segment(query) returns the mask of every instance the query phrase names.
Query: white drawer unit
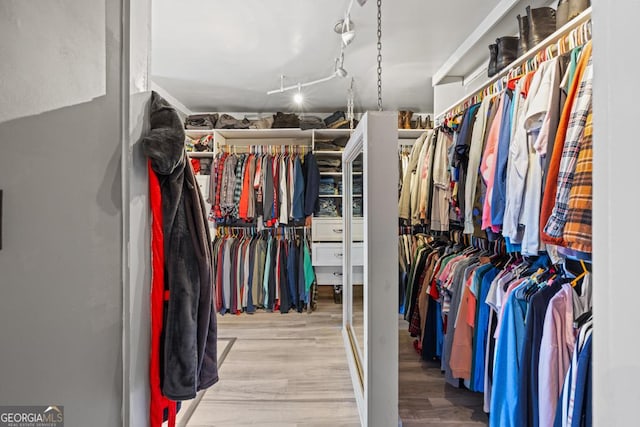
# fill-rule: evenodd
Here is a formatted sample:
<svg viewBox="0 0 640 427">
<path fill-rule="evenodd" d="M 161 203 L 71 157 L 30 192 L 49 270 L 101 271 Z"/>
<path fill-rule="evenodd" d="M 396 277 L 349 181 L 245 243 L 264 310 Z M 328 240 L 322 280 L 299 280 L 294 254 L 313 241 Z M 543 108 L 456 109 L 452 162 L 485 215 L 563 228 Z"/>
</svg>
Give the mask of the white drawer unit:
<svg viewBox="0 0 640 427">
<path fill-rule="evenodd" d="M 322 218 L 316 217 L 313 220 L 312 235 L 312 241 L 336 241 L 341 242 L 344 231 L 342 222 L 342 218 Z M 363 218 L 356 218 L 353 220 L 352 237 L 354 241 L 363 241 Z"/>
<path fill-rule="evenodd" d="M 315 266 L 323 266 L 342 267 L 343 263 L 343 248 L 342 243 L 320 243 L 314 242 L 312 246 L 312 264 Z M 352 264 L 356 266 L 362 266 L 364 259 L 363 243 L 354 243 L 352 247 Z"/>
<path fill-rule="evenodd" d="M 341 269 L 337 270 L 332 267 L 328 267 L 317 266 L 315 269 L 316 280 L 319 285 L 343 285 L 342 276 L 343 274 Z M 354 267 L 353 284 L 363 284 L 363 267 Z"/>
</svg>

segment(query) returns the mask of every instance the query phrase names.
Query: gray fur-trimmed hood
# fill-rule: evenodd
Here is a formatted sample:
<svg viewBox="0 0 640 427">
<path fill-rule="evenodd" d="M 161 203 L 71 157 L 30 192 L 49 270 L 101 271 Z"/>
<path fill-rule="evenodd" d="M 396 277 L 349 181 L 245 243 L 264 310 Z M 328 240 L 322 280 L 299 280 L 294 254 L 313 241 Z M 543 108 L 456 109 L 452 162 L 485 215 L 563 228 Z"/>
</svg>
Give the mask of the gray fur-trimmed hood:
<svg viewBox="0 0 640 427">
<path fill-rule="evenodd" d="M 164 175 L 169 175 L 177 168 L 183 166 L 185 159 L 185 134 L 182 123 L 175 109 L 162 97 L 154 91 L 152 94 L 150 112 L 150 122 L 151 128 L 149 133 L 142 141 L 143 150 L 147 156 L 151 159 L 153 168 L 156 173 Z"/>
</svg>

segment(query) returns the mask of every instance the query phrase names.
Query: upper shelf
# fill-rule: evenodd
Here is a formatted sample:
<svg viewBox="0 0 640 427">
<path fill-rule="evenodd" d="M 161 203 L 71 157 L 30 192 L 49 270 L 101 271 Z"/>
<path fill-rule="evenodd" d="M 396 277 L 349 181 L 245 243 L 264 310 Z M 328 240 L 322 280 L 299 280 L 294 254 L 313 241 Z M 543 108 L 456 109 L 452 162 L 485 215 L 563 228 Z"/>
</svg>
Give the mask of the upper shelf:
<svg viewBox="0 0 640 427">
<path fill-rule="evenodd" d="M 349 129 L 314 129 L 304 130 L 297 128 L 286 128 L 282 129 L 223 129 L 197 130 L 189 129 L 185 130 L 186 135 L 193 138 L 197 138 L 206 135 L 215 135 L 217 140 L 221 142 L 228 140 L 241 140 L 247 144 L 251 144 L 251 140 L 261 140 L 262 145 L 279 144 L 285 144 L 289 141 L 293 140 L 330 139 L 350 136 L 351 132 Z M 416 139 L 427 129 L 398 129 L 398 135 L 399 139 Z M 275 140 L 283 140 L 280 142 Z"/>
<path fill-rule="evenodd" d="M 401 139 L 416 139 L 425 132 L 426 132 L 430 129 L 399 129 L 398 132 L 398 138 Z"/>
<path fill-rule="evenodd" d="M 550 35 L 535 46 L 529 49 L 528 51 L 508 65 L 494 76 L 490 78 L 486 78 L 478 83 L 477 81 L 474 87 L 469 89 L 467 94 L 447 108 L 440 112 L 436 117 L 436 122 L 448 112 L 467 101 L 479 91 L 493 84 L 509 73 L 510 70 L 521 65 L 538 54 L 537 53 L 551 46 L 556 45 L 561 38 L 590 20 L 592 8 L 590 7 Z"/>
<path fill-rule="evenodd" d="M 526 15 L 526 6 L 530 5 L 532 9 L 547 6 L 555 7 L 558 0 L 500 0 L 484 19 L 459 46 L 437 71 L 433 74 L 432 81 L 433 87 L 439 84 L 447 77 L 466 78 L 483 65 L 488 64 L 489 54 L 488 45 L 494 43 L 497 37 L 518 35 L 517 14 Z"/>
</svg>

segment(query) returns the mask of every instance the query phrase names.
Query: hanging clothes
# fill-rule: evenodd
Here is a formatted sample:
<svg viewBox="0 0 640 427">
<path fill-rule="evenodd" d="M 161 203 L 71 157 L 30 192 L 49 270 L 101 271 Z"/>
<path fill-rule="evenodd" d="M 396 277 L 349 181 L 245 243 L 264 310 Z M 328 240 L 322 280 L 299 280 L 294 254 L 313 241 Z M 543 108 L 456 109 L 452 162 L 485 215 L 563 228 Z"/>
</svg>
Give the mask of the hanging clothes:
<svg viewBox="0 0 640 427">
<path fill-rule="evenodd" d="M 282 234 L 276 229 L 265 230 L 260 232 L 249 230 L 240 232 L 238 236 L 228 236 L 223 233 L 215 238 L 213 244 L 215 281 L 218 300 L 223 302 L 215 307 L 219 313 L 239 314 L 243 312 L 252 313 L 259 309 L 284 313 L 294 310 L 301 312 L 310 301 L 309 292 L 311 285 L 315 280 L 309 249 L 309 242 L 306 237 L 298 232 L 287 231 Z"/>
<path fill-rule="evenodd" d="M 251 153 L 247 154 L 233 154 L 222 152 L 215 156 L 211 181 L 212 186 L 213 203 L 208 218 L 219 225 L 242 223 L 272 227 L 302 221 L 305 217 L 314 213 L 317 205 L 319 190 L 319 173 L 312 154 L 302 155 L 285 153 L 276 155 Z M 306 174 L 311 179 L 305 178 Z"/>
<path fill-rule="evenodd" d="M 591 92 L 593 78 L 590 43 L 569 53 L 576 67 L 566 66 L 564 58 L 554 58 L 539 65 L 538 69 L 510 82 L 503 90 L 487 97 L 460 113 L 449 129 L 437 128 L 431 140 L 416 141 L 403 182 L 400 204 L 410 215 L 405 218 L 412 227 L 399 237 L 399 301 L 416 349 L 424 360 L 439 361 L 447 383 L 484 394 L 484 410 L 490 413 L 490 426 L 549 426 L 588 425 L 591 421 L 591 277 L 583 261 L 590 259 L 591 241 L 592 173 L 593 142 Z M 437 237 L 411 233 L 424 225 L 429 233 L 447 231 L 438 220 L 441 207 L 436 204 L 440 190 L 449 191 L 450 220 L 461 220 L 468 242 L 466 246 L 451 240 L 452 234 Z M 574 273 L 566 267 L 571 260 L 582 260 L 582 273 Z M 561 80 L 570 80 L 573 67 L 575 72 L 565 101 Z M 415 216 L 415 202 L 420 213 L 430 210 L 430 217 Z"/>
</svg>

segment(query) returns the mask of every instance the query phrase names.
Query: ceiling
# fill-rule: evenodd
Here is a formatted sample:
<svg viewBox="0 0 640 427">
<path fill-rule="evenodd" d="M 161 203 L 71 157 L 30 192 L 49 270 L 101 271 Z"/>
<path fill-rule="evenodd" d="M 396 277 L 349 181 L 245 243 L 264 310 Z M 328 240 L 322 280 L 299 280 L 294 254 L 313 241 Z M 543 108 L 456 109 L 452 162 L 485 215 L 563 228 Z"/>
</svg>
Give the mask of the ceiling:
<svg viewBox="0 0 640 427">
<path fill-rule="evenodd" d="M 240 1 L 218 0 L 152 0 L 152 80 L 192 111 L 263 112 L 301 110 L 292 100 L 293 92 L 265 95 L 268 90 L 280 88 L 280 75 L 286 75 L 285 85 L 318 79 L 332 74 L 340 48 L 340 37 L 332 29 L 345 12 L 350 0 L 244 0 Z M 472 32 L 499 0 L 450 0 L 444 1 L 396 0 L 383 2 L 383 107 L 388 110 L 405 109 L 421 112 L 433 112 L 433 92 L 430 78 L 465 38 Z M 356 111 L 376 110 L 376 2 L 371 0 L 361 7 L 355 2 L 351 16 L 356 28 L 356 38 L 345 50 L 344 67 L 354 79 Z M 346 110 L 347 91 L 350 78 L 336 80 L 303 89 L 305 100 L 302 110 L 315 112 Z"/>
</svg>

